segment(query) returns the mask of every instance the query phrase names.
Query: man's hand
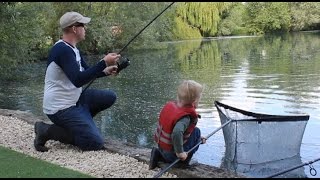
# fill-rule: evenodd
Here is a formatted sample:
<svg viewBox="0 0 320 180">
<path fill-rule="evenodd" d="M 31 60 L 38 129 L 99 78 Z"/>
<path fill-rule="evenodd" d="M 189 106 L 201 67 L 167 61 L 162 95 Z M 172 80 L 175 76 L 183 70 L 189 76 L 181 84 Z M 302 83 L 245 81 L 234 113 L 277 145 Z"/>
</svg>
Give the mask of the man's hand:
<svg viewBox="0 0 320 180">
<path fill-rule="evenodd" d="M 121 56 L 120 54 L 114 53 L 108 53 L 103 59 L 105 62 L 107 66 L 117 65 L 116 64 L 116 63 Z"/>
<path fill-rule="evenodd" d="M 106 67 L 103 71 L 106 75 L 114 75 L 118 74 L 117 71 L 118 68 L 117 65 L 114 65 Z"/>
</svg>

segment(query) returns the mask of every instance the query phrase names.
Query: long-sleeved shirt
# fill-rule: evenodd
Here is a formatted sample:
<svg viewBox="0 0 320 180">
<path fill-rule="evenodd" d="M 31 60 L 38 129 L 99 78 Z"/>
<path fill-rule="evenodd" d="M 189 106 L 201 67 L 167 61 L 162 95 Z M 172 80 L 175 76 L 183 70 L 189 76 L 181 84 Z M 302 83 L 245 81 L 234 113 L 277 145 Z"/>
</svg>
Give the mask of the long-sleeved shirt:
<svg viewBox="0 0 320 180">
<path fill-rule="evenodd" d="M 176 124 L 174 128 L 171 136 L 173 144 L 175 154 L 176 153 L 180 153 L 184 152 L 183 145 L 183 135 L 189 125 L 191 121 L 190 116 L 185 116 L 179 120 Z"/>
<path fill-rule="evenodd" d="M 80 54 L 79 50 L 66 42 L 62 40 L 58 40 L 54 45 L 50 51 L 48 59 L 45 80 L 43 102 L 43 112 L 46 114 L 53 114 L 60 110 L 76 105 L 77 102 L 81 94 L 83 85 L 91 81 L 92 79 L 101 77 L 106 76 L 103 71 L 106 67 L 106 63 L 103 61 L 98 62 L 97 64 L 91 67 L 88 66 L 83 58 Z"/>
</svg>

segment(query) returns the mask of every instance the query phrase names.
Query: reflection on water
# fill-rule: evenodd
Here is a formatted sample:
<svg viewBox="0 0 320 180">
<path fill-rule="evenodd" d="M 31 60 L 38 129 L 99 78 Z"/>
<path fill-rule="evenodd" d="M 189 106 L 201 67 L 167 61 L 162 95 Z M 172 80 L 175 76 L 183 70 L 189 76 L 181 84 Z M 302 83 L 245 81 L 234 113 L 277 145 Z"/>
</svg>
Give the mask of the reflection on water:
<svg viewBox="0 0 320 180">
<path fill-rule="evenodd" d="M 106 138 L 117 138 L 123 141 L 135 143 L 140 146 L 149 147 L 155 145 L 152 138 L 160 110 L 167 101 L 176 97 L 176 88 L 182 79 L 192 79 L 203 84 L 205 88 L 199 110 L 202 117 L 198 123 L 203 135 L 208 135 L 221 125 L 218 115 L 213 103 L 216 100 L 232 104 L 240 108 L 261 113 L 285 115 L 290 114 L 307 114 L 311 116 L 306 128 L 301 147 L 301 161 L 309 161 L 315 159 L 320 154 L 319 133 L 317 133 L 320 127 L 320 83 L 319 79 L 320 75 L 320 35 L 313 33 L 297 33 L 262 37 L 214 39 L 203 41 L 187 41 L 170 43 L 168 49 L 159 51 L 134 52 L 126 54 L 132 63 L 117 76 L 97 79 L 89 88 L 110 89 L 117 93 L 118 98 L 114 106 L 98 114 L 95 118 L 97 124 Z M 40 116 L 44 116 L 42 112 L 42 98 L 45 67 L 45 62 L 22 66 L 11 74 L 18 80 L 8 82 L 1 79 L 0 92 L 0 108 L 25 110 Z M 194 157 L 201 163 L 220 166 L 225 150 L 222 131 L 219 131 L 208 139 L 207 144 L 201 145 Z M 98 57 L 89 57 L 89 64 L 97 61 L 102 58 Z M 314 168 L 320 169 L 319 163 L 315 163 Z M 309 178 L 309 172 L 305 171 Z M 316 177 L 320 177 L 319 173 Z"/>
</svg>

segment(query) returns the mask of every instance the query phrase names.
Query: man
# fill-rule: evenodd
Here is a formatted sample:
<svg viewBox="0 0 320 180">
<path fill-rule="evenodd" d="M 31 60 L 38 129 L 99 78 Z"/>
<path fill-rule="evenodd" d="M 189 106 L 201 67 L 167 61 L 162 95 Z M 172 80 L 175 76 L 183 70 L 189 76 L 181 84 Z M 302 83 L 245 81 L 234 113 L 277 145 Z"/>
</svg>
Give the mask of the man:
<svg viewBox="0 0 320 180">
<path fill-rule="evenodd" d="M 84 16 L 77 12 L 66 12 L 60 19 L 60 26 L 63 32 L 62 39 L 56 42 L 50 51 L 48 59 L 45 80 L 43 102 L 43 111 L 54 124 L 48 124 L 41 122 L 36 122 L 34 127 L 35 131 L 34 147 L 38 151 L 44 152 L 49 150 L 44 144 L 49 140 L 54 140 L 74 145 L 85 151 L 105 149 L 104 144 L 104 139 L 100 133 L 93 119 L 96 114 L 112 106 L 116 100 L 116 94 L 110 90 L 102 90 L 90 89 L 82 90 L 82 86 L 96 78 L 117 74 L 117 61 L 121 55 L 114 53 L 109 53 L 95 65 L 91 67 L 88 66 L 75 45 L 85 39 L 86 25 L 90 22 L 91 18 Z"/>
</svg>

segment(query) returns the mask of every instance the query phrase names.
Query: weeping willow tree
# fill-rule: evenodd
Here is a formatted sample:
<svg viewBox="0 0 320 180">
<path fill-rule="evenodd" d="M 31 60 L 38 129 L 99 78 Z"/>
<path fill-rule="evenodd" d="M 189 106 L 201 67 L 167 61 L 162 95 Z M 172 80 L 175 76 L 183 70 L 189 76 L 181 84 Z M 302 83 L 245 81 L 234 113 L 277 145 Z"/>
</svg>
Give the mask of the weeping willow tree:
<svg viewBox="0 0 320 180">
<path fill-rule="evenodd" d="M 192 29 L 196 29 L 201 35 L 203 37 L 215 36 L 217 34 L 218 30 L 218 25 L 221 18 L 220 17 L 221 13 L 230 6 L 231 3 L 227 2 L 186 2 L 184 3 L 180 3 L 177 8 L 176 10 L 177 18 L 182 20 L 181 21 L 187 26 L 185 27 Z M 175 28 L 180 30 L 181 23 L 177 23 Z M 180 37 L 184 35 L 181 34 L 189 31 L 182 31 L 178 33 Z M 184 34 L 185 37 L 188 34 Z"/>
</svg>

